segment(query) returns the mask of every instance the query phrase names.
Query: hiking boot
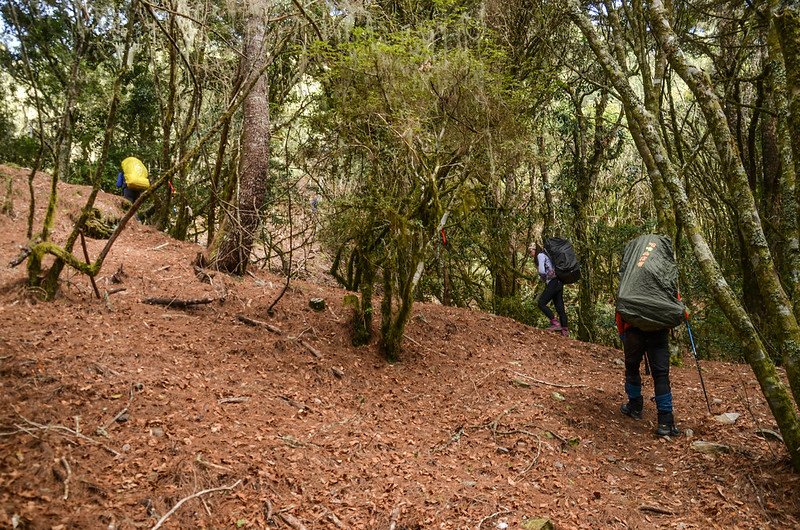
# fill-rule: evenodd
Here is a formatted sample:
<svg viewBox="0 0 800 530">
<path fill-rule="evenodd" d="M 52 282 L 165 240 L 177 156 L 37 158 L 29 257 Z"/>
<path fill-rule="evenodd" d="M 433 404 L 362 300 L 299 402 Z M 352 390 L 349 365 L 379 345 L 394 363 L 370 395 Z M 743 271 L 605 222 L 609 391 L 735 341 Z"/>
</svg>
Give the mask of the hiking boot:
<svg viewBox="0 0 800 530">
<path fill-rule="evenodd" d="M 642 418 L 643 400 L 642 396 L 637 398 L 630 398 L 628 402 L 620 406 L 620 410 L 622 413 L 636 420 L 640 420 Z"/>
<path fill-rule="evenodd" d="M 659 424 L 656 431 L 656 435 L 662 437 L 675 437 L 680 435 L 680 430 L 673 424 Z"/>
<path fill-rule="evenodd" d="M 569 332 L 568 328 L 564 327 L 565 328 L 561 328 L 561 335 L 568 338 L 569 336 Z"/>
<path fill-rule="evenodd" d="M 547 331 L 551 331 L 555 332 L 556 331 L 560 331 L 562 328 L 558 319 L 557 318 L 553 318 L 552 320 L 551 318 L 551 326 L 545 330 Z"/>
<path fill-rule="evenodd" d="M 680 430 L 675 425 L 673 413 L 669 412 L 658 411 L 658 426 L 656 430 L 656 435 L 662 437 L 677 436 L 680 434 Z"/>
</svg>

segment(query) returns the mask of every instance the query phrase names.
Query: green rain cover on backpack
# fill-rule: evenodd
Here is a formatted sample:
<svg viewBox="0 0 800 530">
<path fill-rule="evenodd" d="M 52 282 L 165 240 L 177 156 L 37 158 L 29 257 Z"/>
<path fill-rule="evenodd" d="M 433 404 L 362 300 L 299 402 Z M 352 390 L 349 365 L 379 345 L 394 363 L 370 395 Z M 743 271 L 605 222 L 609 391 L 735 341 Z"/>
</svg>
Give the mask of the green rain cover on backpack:
<svg viewBox="0 0 800 530">
<path fill-rule="evenodd" d="M 636 327 L 645 331 L 652 331 L 676 327 L 684 321 L 685 307 L 679 299 L 677 285 L 678 273 L 670 238 L 661 235 L 647 234 L 630 241 L 625 249 L 620 269 L 620 283 L 618 292 L 616 309 L 625 321 Z"/>
</svg>

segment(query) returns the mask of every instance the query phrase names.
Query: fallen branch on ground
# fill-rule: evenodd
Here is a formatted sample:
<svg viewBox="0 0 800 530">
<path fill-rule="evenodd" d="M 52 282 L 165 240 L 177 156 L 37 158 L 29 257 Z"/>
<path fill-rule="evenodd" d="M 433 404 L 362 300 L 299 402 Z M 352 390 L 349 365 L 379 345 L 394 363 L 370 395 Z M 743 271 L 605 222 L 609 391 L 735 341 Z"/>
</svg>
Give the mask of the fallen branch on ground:
<svg viewBox="0 0 800 530">
<path fill-rule="evenodd" d="M 154 305 L 163 305 L 168 307 L 187 308 L 196 305 L 209 304 L 216 300 L 212 298 L 192 299 L 165 298 L 156 297 L 152 298 L 147 298 L 142 300 L 143 303 Z"/>
<path fill-rule="evenodd" d="M 393 509 L 390 515 L 390 522 L 387 530 L 395 530 L 401 514 L 401 508 L 404 503 L 401 503 Z"/>
<path fill-rule="evenodd" d="M 318 505 L 324 512 L 326 517 L 338 528 L 342 530 L 347 530 L 345 529 L 350 528 L 342 522 L 331 509 L 326 506 L 322 505 Z"/>
<path fill-rule="evenodd" d="M 83 434 L 61 425 L 48 424 L 46 425 L 36 423 L 22 416 L 18 412 L 19 417 L 29 425 L 41 431 L 54 431 L 60 434 L 67 434 L 86 441 L 101 447 L 115 456 L 120 456 L 120 453 L 100 442 Z M 15 434 L 19 432 L 24 432 L 33 435 L 31 431 L 23 426 L 14 424 L 20 431 L 5 433 L 1 433 L 4 435 L 8 435 Z"/>
<path fill-rule="evenodd" d="M 587 386 L 580 384 L 576 385 L 566 384 L 553 383 L 536 379 L 529 376 L 525 374 L 518 372 L 512 371 L 511 373 L 518 376 L 526 379 L 536 383 L 559 388 L 584 388 Z"/>
<path fill-rule="evenodd" d="M 641 511 L 646 511 L 664 515 L 675 515 L 675 512 L 667 509 L 656 506 L 650 505 L 642 505 L 637 508 Z"/>
<path fill-rule="evenodd" d="M 218 404 L 233 403 L 241 403 L 248 402 L 250 398 L 246 396 L 236 396 L 238 397 L 233 397 L 221 398 L 218 400 Z"/>
<path fill-rule="evenodd" d="M 309 350 L 315 358 L 320 359 L 322 356 L 320 352 L 309 344 L 308 342 L 304 341 L 300 341 L 300 344 Z"/>
<path fill-rule="evenodd" d="M 292 528 L 296 530 L 306 530 L 306 527 L 296 518 L 292 515 L 287 513 L 279 513 L 278 516 L 288 525 Z"/>
<path fill-rule="evenodd" d="M 281 329 L 266 322 L 261 321 L 250 318 L 240 314 L 235 316 L 239 321 L 252 326 L 257 327 L 261 326 L 274 333 L 278 334 L 282 334 L 283 332 Z"/>
<path fill-rule="evenodd" d="M 226 486 L 204 490 L 193 494 L 180 500 L 174 507 L 163 516 L 159 520 L 151 530 L 156 530 L 161 527 L 164 522 L 176 511 L 180 508 L 180 506 L 189 500 L 211 493 L 219 491 L 232 490 L 242 482 L 240 478 L 232 486 Z"/>
<path fill-rule="evenodd" d="M 63 499 L 67 501 L 69 494 L 69 482 L 71 478 L 72 474 L 71 469 L 68 462 L 65 457 L 61 457 L 60 461 L 62 465 L 63 465 L 65 469 L 67 474 L 64 480 L 64 492 Z"/>
</svg>

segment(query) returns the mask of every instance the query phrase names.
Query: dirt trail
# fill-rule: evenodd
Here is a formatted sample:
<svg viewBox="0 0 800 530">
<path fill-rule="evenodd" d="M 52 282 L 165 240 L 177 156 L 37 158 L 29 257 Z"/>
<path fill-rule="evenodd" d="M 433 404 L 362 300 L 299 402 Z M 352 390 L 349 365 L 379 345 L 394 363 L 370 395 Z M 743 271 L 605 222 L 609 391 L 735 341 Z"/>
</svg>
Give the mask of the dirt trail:
<svg viewBox="0 0 800 530">
<path fill-rule="evenodd" d="M 214 274 L 210 284 L 200 281 L 190 264 L 201 247 L 174 240 L 134 221 L 112 250 L 97 282 L 102 292 L 125 287 L 102 301 L 92 297 L 88 280 L 68 270 L 62 295 L 54 303 L 37 303 L 24 288 L 24 267 L 7 267 L 24 243 L 27 183 L 25 171 L 0 166 L 0 174 L 13 174 L 16 216 L 0 218 L 0 528 L 154 528 L 165 517 L 162 528 L 465 529 L 521 528 L 527 519 L 547 516 L 559 529 L 654 528 L 800 528 L 800 476 L 791 472 L 784 446 L 758 436 L 757 429 L 777 430 L 748 366 L 704 361 L 706 383 L 717 410 L 741 414 L 734 424 L 722 424 L 708 416 L 697 373 L 686 352 L 687 365 L 672 372 L 679 427 L 692 433 L 669 441 L 653 437 L 654 405 L 647 402 L 643 421 L 625 419 L 617 409 L 623 398 L 621 351 L 559 337 L 506 319 L 478 312 L 429 304 L 416 304 L 401 363 L 388 365 L 372 346 L 354 348 L 349 343 L 342 291 L 320 282 L 294 282 L 270 318 L 265 311 L 281 290 L 284 279 L 260 270 L 242 278 Z M 61 185 L 56 240 L 61 242 L 89 191 L 85 187 Z M 142 303 L 146 297 L 215 298 L 214 303 L 179 309 Z M 696 440 L 725 444 L 731 452 L 712 456 L 691 449 Z M 120 198 L 100 193 L 99 206 L 106 212 L 118 211 Z M 38 212 L 42 214 L 48 182 L 43 175 L 36 179 Z M 325 298 L 329 308 L 318 313 L 307 305 L 311 297 Z M 265 322 L 272 327 L 244 325 L 238 315 Z M 95 256 L 104 242 L 88 240 L 89 254 Z M 122 283 L 112 283 L 112 275 L 123 267 Z"/>
</svg>

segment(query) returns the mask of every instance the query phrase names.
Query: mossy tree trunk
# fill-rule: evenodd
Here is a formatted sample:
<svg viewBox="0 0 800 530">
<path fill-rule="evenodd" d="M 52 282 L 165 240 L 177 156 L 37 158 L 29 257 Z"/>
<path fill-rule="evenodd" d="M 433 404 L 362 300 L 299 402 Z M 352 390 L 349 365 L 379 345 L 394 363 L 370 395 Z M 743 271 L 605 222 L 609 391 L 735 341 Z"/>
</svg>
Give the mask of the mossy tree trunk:
<svg viewBox="0 0 800 530">
<path fill-rule="evenodd" d="M 789 116 L 788 121 L 788 128 L 794 161 L 795 174 L 800 174 L 800 12 L 797 8 L 785 7 L 774 18 L 785 68 Z"/>
<path fill-rule="evenodd" d="M 404 248 L 397 248 L 384 263 L 383 270 L 383 298 L 381 304 L 381 326 L 380 349 L 389 362 L 395 362 L 399 360 L 402 347 L 404 331 L 410 317 L 413 305 L 414 276 L 416 263 L 415 256 L 419 256 L 419 252 L 404 246 Z"/>
<path fill-rule="evenodd" d="M 796 179 L 800 172 L 800 11 L 796 8 L 785 7 L 773 17 L 768 40 L 772 62 L 780 62 L 781 58 L 785 70 L 786 98 L 779 91 L 776 96 L 779 102 L 778 115 L 786 118 L 780 122 L 786 125 L 779 131 L 779 139 L 783 164 L 784 232 L 789 237 L 789 277 L 791 282 L 795 314 L 800 316 L 800 211 L 800 188 Z M 786 226 L 793 218 L 795 225 Z"/>
<path fill-rule="evenodd" d="M 168 16 L 168 31 L 173 40 L 167 40 L 169 64 L 166 92 L 163 104 L 163 114 L 161 120 L 161 151 L 159 161 L 160 170 L 164 171 L 172 165 L 172 132 L 175 120 L 177 95 L 178 57 L 179 51 L 174 44 L 174 36 L 178 33 L 177 13 L 171 11 Z M 169 226 L 172 203 L 173 186 L 164 186 L 160 192 L 154 195 L 154 223 L 159 230 L 166 230 Z M 157 20 L 157 16 L 150 6 L 145 5 L 154 21 Z M 160 78 L 156 75 L 157 84 Z"/>
</svg>

